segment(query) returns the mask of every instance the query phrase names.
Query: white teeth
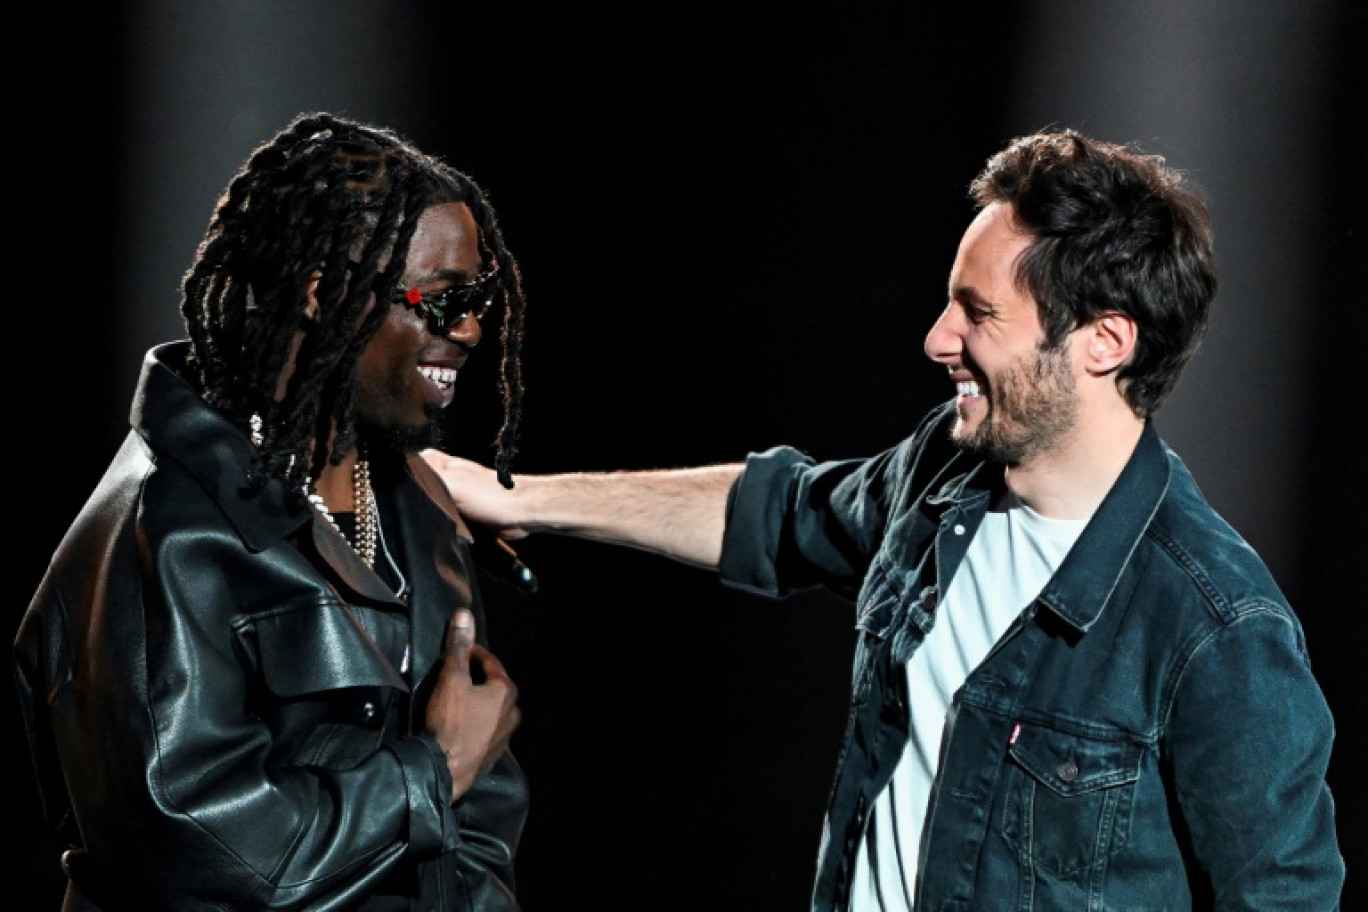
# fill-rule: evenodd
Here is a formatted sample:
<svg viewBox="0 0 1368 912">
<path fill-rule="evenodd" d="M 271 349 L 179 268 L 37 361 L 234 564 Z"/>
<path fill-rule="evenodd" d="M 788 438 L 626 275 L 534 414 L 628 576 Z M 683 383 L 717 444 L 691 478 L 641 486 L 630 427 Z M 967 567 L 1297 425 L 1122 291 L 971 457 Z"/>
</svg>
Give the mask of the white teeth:
<svg viewBox="0 0 1368 912">
<path fill-rule="evenodd" d="M 979 384 L 975 381 L 961 381 L 956 383 L 957 396 L 976 396 L 980 395 Z"/>
<path fill-rule="evenodd" d="M 445 388 L 453 385 L 459 372 L 453 368 L 426 366 L 420 366 L 419 371 L 421 375 L 441 388 Z"/>
</svg>

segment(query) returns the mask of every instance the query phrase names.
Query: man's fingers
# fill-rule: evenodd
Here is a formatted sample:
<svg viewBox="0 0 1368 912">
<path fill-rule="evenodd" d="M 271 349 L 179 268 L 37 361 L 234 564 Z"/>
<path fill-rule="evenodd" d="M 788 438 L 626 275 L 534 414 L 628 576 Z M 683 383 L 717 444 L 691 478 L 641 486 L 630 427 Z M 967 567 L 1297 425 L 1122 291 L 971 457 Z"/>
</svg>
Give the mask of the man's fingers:
<svg viewBox="0 0 1368 912">
<path fill-rule="evenodd" d="M 512 687 L 512 682 L 500 660 L 490 651 L 477 645 L 473 651 L 473 656 L 480 665 L 483 674 L 483 678 L 486 683 L 492 680 L 499 680 Z"/>
<path fill-rule="evenodd" d="M 469 675 L 469 658 L 470 652 L 475 643 L 475 620 L 472 612 L 467 609 L 458 609 L 451 617 L 446 631 L 445 658 L 449 667 L 464 674 Z"/>
</svg>

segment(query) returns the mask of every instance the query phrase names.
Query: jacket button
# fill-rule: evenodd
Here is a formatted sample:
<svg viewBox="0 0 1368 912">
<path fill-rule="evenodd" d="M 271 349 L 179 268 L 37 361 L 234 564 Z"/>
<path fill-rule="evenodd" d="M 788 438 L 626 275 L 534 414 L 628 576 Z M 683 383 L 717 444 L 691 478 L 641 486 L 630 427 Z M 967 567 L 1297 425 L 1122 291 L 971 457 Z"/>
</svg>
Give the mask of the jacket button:
<svg viewBox="0 0 1368 912">
<path fill-rule="evenodd" d="M 1071 761 L 1066 761 L 1058 767 L 1057 774 L 1060 779 L 1066 782 L 1072 782 L 1078 777 L 1078 767 Z"/>
<path fill-rule="evenodd" d="M 369 721 L 375 716 L 376 710 L 375 703 L 368 701 L 361 707 L 361 716 L 364 721 Z"/>
</svg>

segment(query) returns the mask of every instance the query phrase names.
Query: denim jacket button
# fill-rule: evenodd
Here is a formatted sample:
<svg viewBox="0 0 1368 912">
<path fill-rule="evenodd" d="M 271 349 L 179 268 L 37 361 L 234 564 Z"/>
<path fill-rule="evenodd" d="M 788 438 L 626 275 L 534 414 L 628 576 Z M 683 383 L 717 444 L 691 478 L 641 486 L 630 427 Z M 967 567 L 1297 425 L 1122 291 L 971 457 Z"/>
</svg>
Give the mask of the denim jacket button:
<svg viewBox="0 0 1368 912">
<path fill-rule="evenodd" d="M 1077 766 L 1072 761 L 1066 761 L 1057 768 L 1057 774 L 1060 779 L 1066 782 L 1072 782 L 1077 778 L 1078 772 Z"/>
<path fill-rule="evenodd" d="M 360 716 L 365 721 L 369 721 L 375 716 L 376 710 L 375 704 L 373 702 L 367 701 L 361 708 Z"/>
<path fill-rule="evenodd" d="M 953 527 L 953 531 L 955 535 L 963 535 L 965 532 L 965 527 L 961 524 L 957 524 Z"/>
</svg>

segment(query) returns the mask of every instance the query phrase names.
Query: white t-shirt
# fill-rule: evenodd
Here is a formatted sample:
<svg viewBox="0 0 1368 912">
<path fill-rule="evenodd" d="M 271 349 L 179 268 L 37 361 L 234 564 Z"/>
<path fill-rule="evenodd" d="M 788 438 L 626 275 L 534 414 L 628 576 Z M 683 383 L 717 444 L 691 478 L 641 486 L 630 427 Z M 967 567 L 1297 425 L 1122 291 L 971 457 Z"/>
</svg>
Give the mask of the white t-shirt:
<svg viewBox="0 0 1368 912">
<path fill-rule="evenodd" d="M 851 908 L 854 912 L 911 912 L 917 872 L 918 852 L 927 806 L 936 771 L 945 720 L 952 696 L 1019 614 L 1034 601 L 1078 537 L 1088 520 L 1053 520 L 1035 513 L 1010 492 L 985 517 L 937 608 L 933 628 L 907 664 L 910 739 L 887 787 L 877 797 L 861 844 L 853 876 Z"/>
</svg>

